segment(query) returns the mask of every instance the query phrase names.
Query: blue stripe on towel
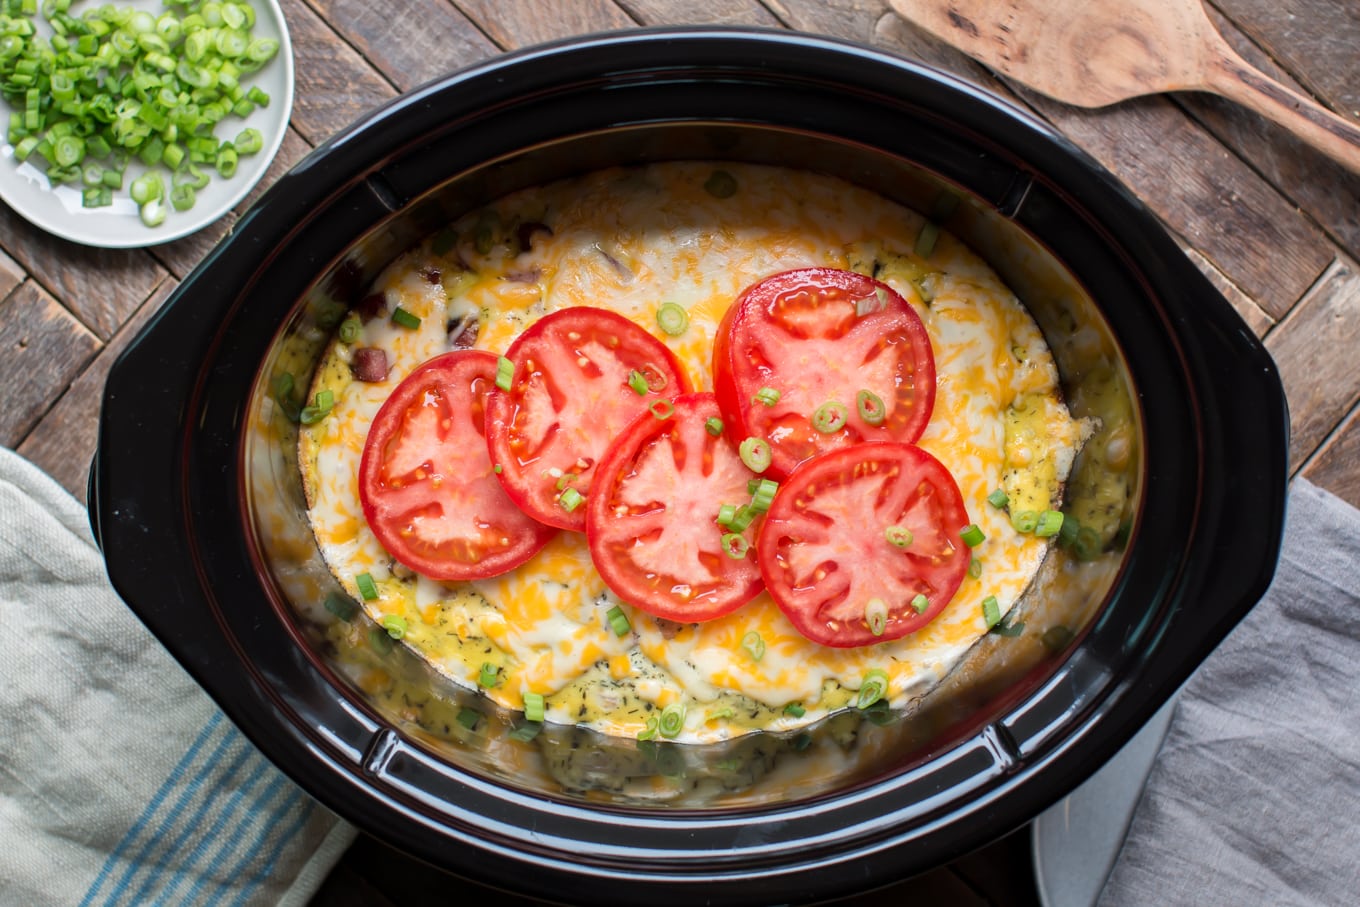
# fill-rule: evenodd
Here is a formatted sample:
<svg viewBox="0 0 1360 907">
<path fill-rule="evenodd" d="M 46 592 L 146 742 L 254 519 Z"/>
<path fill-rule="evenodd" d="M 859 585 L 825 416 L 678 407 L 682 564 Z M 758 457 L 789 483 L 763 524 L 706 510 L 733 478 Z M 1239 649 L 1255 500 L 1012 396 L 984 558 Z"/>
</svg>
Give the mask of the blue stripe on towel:
<svg viewBox="0 0 1360 907">
<path fill-rule="evenodd" d="M 137 820 L 106 859 L 101 869 L 80 903 L 80 907 L 88 907 L 121 859 L 123 854 L 140 835 L 171 791 L 175 788 L 186 769 L 197 757 L 200 751 L 224 717 L 221 712 L 214 712 L 180 761 L 171 771 Z"/>
<path fill-rule="evenodd" d="M 106 907 L 113 907 L 122 899 L 139 868 L 143 866 L 152 851 L 171 831 L 179 818 L 202 787 L 205 779 L 218 775 L 218 764 L 230 748 L 241 741 L 241 735 L 228 723 L 220 740 L 213 750 L 194 771 L 167 814 L 163 816 L 153 830 L 143 836 L 142 846 L 129 861 L 123 875 L 104 903 Z"/>
<path fill-rule="evenodd" d="M 282 793 L 296 792 L 276 770 L 268 786 L 254 799 L 246 813 L 228 833 L 221 836 L 220 845 L 198 873 L 193 885 L 181 903 L 190 904 L 198 901 L 210 879 L 215 879 L 218 890 L 228 890 L 244 867 L 256 858 L 261 842 L 282 811 L 282 806 L 266 818 L 263 811 Z M 253 825 L 262 825 L 253 842 L 248 844 L 243 841 Z M 223 895 L 215 893 L 206 903 L 217 904 Z M 229 870 L 223 871 L 226 862 L 235 859 Z"/>
<path fill-rule="evenodd" d="M 159 893 L 155 902 L 156 907 L 166 904 L 185 881 L 197 881 L 210 872 L 214 864 L 213 860 L 204 861 L 204 856 L 210 844 L 217 842 L 220 848 L 236 841 L 236 829 L 224 836 L 221 829 L 237 814 L 243 801 L 262 779 L 272 777 L 273 768 L 256 750 L 249 748 L 248 778 L 230 796 L 225 807 L 217 816 L 211 828 L 201 835 L 191 851 L 181 862 L 181 868 Z M 258 797 L 266 797 L 270 788 L 268 785 Z M 251 816 L 251 810 L 247 810 L 246 817 Z"/>
<path fill-rule="evenodd" d="M 235 736 L 241 745 L 232 762 L 219 772 L 203 790 L 203 795 L 197 809 L 183 824 L 174 840 L 164 847 L 155 859 L 148 861 L 146 867 L 147 873 L 137 891 L 131 895 L 128 904 L 142 905 L 156 886 L 166 884 L 163 878 L 167 869 L 176 877 L 192 863 L 182 858 L 181 853 L 192 835 L 198 834 L 202 845 L 203 826 L 212 810 L 217 810 L 218 814 L 206 835 L 211 836 L 232 808 L 230 799 L 223 805 L 223 793 L 237 787 L 237 797 L 241 786 L 250 784 L 252 779 L 248 769 L 254 750 L 238 732 Z M 245 774 L 244 782 L 237 777 Z"/>
<path fill-rule="evenodd" d="M 283 849 L 305 825 L 314 811 L 315 803 L 309 799 L 292 824 L 276 840 L 273 848 L 262 866 L 257 867 L 247 884 L 243 886 L 232 903 L 232 907 L 243 904 L 254 891 L 272 872 Z M 296 791 L 293 800 L 300 799 L 300 794 Z"/>
</svg>

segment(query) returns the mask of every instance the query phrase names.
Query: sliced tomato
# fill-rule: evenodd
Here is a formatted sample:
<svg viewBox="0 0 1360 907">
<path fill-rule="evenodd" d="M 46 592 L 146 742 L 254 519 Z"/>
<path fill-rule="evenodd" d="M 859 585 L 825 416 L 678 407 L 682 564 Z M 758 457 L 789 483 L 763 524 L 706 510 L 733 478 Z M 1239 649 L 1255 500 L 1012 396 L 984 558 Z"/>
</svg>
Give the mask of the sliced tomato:
<svg viewBox="0 0 1360 907">
<path fill-rule="evenodd" d="M 960 535 L 969 518 L 953 475 L 935 458 L 916 445 L 882 442 L 841 449 L 812 458 L 800 465 L 780 488 L 767 515 L 757 546 L 759 567 L 772 598 L 801 633 L 815 642 L 834 647 L 859 646 L 899 638 L 930 623 L 947 604 L 960 586 L 972 556 Z M 868 613 L 875 598 L 884 606 L 882 634 L 874 634 Z M 911 532 L 911 542 L 901 548 L 888 538 L 890 526 Z"/>
<path fill-rule="evenodd" d="M 721 505 L 745 506 L 753 496 L 747 485 L 755 476 L 724 437 L 710 433 L 705 424 L 720 413 L 714 394 L 698 393 L 676 398 L 673 412 L 665 419 L 649 413 L 635 419 L 606 451 L 599 464 L 587 512 L 587 528 L 592 559 L 603 579 L 621 599 L 658 617 L 684 622 L 704 621 L 729 613 L 754 597 L 763 587 L 753 545 L 762 518 L 756 516 L 740 534 L 741 541 L 723 538 L 732 532 L 715 522 Z"/>
<path fill-rule="evenodd" d="M 509 390 L 493 389 L 487 404 L 487 440 L 493 461 L 501 466 L 500 480 L 515 502 L 536 520 L 565 529 L 585 532 L 586 506 L 598 461 L 607 447 L 631 420 L 659 401 L 669 401 L 691 389 L 679 362 L 664 344 L 635 323 L 613 312 L 591 307 L 571 307 L 543 317 L 514 341 L 505 355 L 514 366 Z M 643 394 L 629 383 L 641 375 Z"/>
<path fill-rule="evenodd" d="M 364 448 L 359 473 L 360 497 L 367 522 L 383 547 L 399 562 L 421 574 L 439 580 L 469 580 L 499 575 L 523 563 L 543 547 L 556 530 L 525 515 L 505 492 L 494 473 L 484 438 L 485 399 L 495 380 L 498 357 L 482 351 L 462 350 L 439 355 L 418 367 L 399 384 L 374 417 Z"/>
<path fill-rule="evenodd" d="M 935 367 L 929 336 L 912 305 L 886 284 L 855 272 L 824 268 L 783 271 L 746 288 L 728 311 L 716 337 L 713 361 L 715 388 L 733 442 L 752 436 L 768 440 L 772 450 L 768 475 L 782 480 L 801 462 L 817 454 L 865 441 L 914 442 L 924 431 L 934 405 Z M 827 432 L 814 427 L 814 416 L 822 406 L 843 407 L 844 424 Z M 779 395 L 772 406 L 755 399 L 766 387 Z M 874 395 L 863 397 L 870 420 L 860 414 L 861 391 Z"/>
</svg>

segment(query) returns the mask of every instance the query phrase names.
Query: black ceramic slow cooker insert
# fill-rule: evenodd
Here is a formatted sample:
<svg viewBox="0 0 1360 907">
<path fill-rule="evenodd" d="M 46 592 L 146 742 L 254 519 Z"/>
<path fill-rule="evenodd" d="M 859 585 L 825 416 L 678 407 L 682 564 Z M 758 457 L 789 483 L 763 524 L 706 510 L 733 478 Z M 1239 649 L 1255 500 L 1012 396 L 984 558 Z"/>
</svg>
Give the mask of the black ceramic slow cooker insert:
<svg viewBox="0 0 1360 907">
<path fill-rule="evenodd" d="M 1067 793 L 1111 756 L 1172 693 L 1266 590 L 1279 548 L 1287 472 L 1287 416 L 1280 382 L 1264 348 L 1150 214 L 1103 169 L 1041 122 L 978 88 L 878 50 L 782 32 L 699 29 L 608 34 L 511 54 L 413 90 L 316 150 L 273 186 L 180 288 L 114 366 L 108 380 L 90 498 L 91 518 L 118 593 L 272 761 L 336 813 L 416 856 L 493 885 L 567 902 L 670 903 L 806 902 L 871 888 L 923 871 L 1012 830 Z M 911 714 L 851 714 L 796 735 L 754 735 L 720 747 L 650 746 L 554 727 L 528 742 L 512 739 L 518 720 L 447 684 L 402 650 L 345 652 L 327 632 L 334 583 L 310 540 L 289 431 L 266 412 L 278 373 L 308 374 L 343 308 L 401 251 L 466 211 L 507 192 L 605 166 L 675 159 L 765 162 L 829 172 L 929 213 L 943 196 L 958 201 L 936 214 L 995 268 L 1031 310 L 1050 343 L 1075 414 L 1124 425 L 1135 445 L 1132 471 L 1119 487 L 1120 531 L 1092 551 L 1056 546 L 1020 607 L 1030 631 L 1017 640 L 987 637 L 957 674 Z M 379 659 L 417 705 L 402 709 L 356 680 L 354 658 Z M 1112 488 L 1097 457 L 1082 454 L 1068 488 L 1068 507 Z M 640 800 L 628 781 L 659 779 L 679 793 L 659 803 Z M 478 709 L 475 732 L 447 718 Z M 848 753 L 833 774 L 814 755 Z"/>
</svg>

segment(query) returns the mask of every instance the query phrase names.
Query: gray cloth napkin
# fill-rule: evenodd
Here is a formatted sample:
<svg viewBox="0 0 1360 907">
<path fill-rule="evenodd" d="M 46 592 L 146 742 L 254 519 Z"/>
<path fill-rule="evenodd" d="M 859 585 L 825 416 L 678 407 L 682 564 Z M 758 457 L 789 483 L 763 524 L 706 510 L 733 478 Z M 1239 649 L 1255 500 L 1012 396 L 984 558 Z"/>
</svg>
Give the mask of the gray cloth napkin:
<svg viewBox="0 0 1360 907">
<path fill-rule="evenodd" d="M 264 759 L 113 593 L 81 505 L 44 473 L 12 451 L 0 447 L 0 905 L 305 904 L 353 838 L 355 831 L 309 798 Z"/>
<path fill-rule="evenodd" d="M 1360 905 L 1360 511 L 1300 478 L 1292 483 L 1282 559 L 1267 595 L 1185 685 L 1117 860 L 1099 900 L 1101 907 L 1144 905 Z"/>
</svg>

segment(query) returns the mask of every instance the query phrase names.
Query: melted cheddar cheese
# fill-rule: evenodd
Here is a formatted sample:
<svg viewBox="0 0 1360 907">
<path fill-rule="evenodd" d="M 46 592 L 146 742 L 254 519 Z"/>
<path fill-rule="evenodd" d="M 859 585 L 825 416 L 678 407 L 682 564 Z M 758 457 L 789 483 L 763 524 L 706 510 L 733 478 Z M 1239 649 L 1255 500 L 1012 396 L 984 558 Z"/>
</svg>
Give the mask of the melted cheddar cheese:
<svg viewBox="0 0 1360 907">
<path fill-rule="evenodd" d="M 406 621 L 404 641 L 445 674 L 474 688 L 484 663 L 497 666 L 497 682 L 485 694 L 505 707 L 521 709 L 525 691 L 546 695 L 548 721 L 589 725 L 608 734 L 635 736 L 659 709 L 676 702 L 686 706 L 679 742 L 710 742 L 756 730 L 797 728 L 851 704 L 865 674 L 876 667 L 888 673 L 890 705 L 903 708 L 937 684 L 986 631 L 981 601 L 995 595 L 1003 615 L 1015 604 L 1041 565 L 1048 541 L 1014 530 L 1006 512 L 987 503 L 988 494 L 1001 487 L 1024 509 L 1056 509 L 1072 460 L 1089 427 L 1071 418 L 1061 398 L 1055 366 L 1043 337 L 1023 306 L 978 257 L 946 232 L 919 256 L 914 249 L 926 220 L 916 213 L 830 176 L 761 166 L 722 164 L 738 191 L 722 199 L 705 190 L 715 165 L 687 162 L 608 170 L 510 195 L 461 219 L 391 263 L 373 287 L 389 311 L 398 305 L 422 320 L 415 331 L 373 317 L 354 344 L 331 343 L 310 391 L 331 390 L 335 401 L 329 416 L 302 429 L 299 454 L 316 541 L 337 579 L 358 600 L 357 575 L 368 572 L 380 594 L 363 605 L 374 619 L 396 614 Z M 897 289 L 919 312 L 932 340 L 938 376 L 934 414 L 920 444 L 949 467 L 986 541 L 973 552 L 981 566 L 932 624 L 901 639 L 856 649 L 828 649 L 802 638 L 765 593 L 732 614 L 701 625 L 658 621 L 616 599 L 593 569 L 584 535 L 563 532 L 521 568 L 493 579 L 446 585 L 413 574 L 386 554 L 365 523 L 356 478 L 369 423 L 398 382 L 421 362 L 448 349 L 455 334 L 497 354 L 541 315 L 572 305 L 612 308 L 652 332 L 675 352 L 697 389 L 711 389 L 710 352 L 719 321 L 743 288 L 774 272 L 810 266 L 849 268 L 872 274 Z M 385 349 L 391 369 L 382 383 L 355 381 L 348 366 L 359 345 Z M 656 327 L 657 308 L 674 301 L 690 314 L 687 331 L 673 338 Z M 616 604 L 628 615 L 633 632 L 617 637 L 604 616 Z M 741 645 L 751 631 L 766 643 L 757 661 Z M 793 702 L 804 710 L 798 718 L 784 710 Z"/>
</svg>

